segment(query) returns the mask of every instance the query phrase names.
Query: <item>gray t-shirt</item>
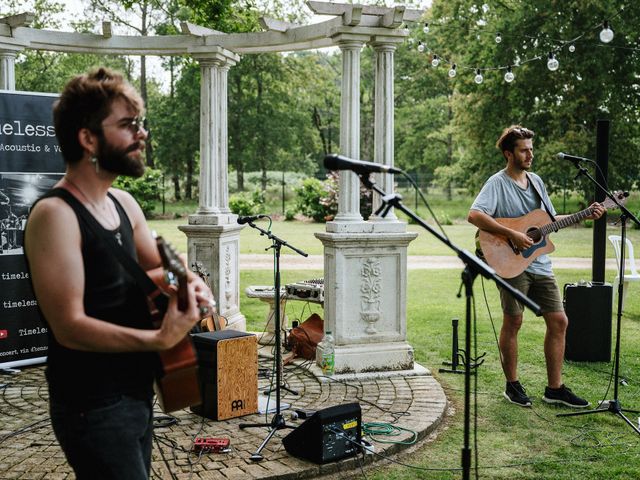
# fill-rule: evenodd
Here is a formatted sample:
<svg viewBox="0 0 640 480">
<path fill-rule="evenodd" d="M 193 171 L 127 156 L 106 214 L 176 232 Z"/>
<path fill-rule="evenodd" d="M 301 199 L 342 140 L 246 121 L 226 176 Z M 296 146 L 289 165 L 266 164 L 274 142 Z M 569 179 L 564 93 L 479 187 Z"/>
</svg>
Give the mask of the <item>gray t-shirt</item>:
<svg viewBox="0 0 640 480">
<path fill-rule="evenodd" d="M 520 187 L 512 178 L 508 176 L 504 168 L 489 178 L 484 185 L 470 208 L 484 213 L 494 218 L 511 218 L 523 216 L 535 209 L 545 209 L 538 194 L 532 186 L 531 181 L 535 182 L 538 190 L 543 197 L 546 203 L 552 210 L 551 214 L 555 216 L 556 214 L 543 182 L 539 176 L 531 172 L 527 173 L 530 180 L 527 190 Z M 551 259 L 547 255 L 542 255 L 537 258 L 527 267 L 526 271 L 534 274 L 545 275 L 552 275 Z"/>
</svg>

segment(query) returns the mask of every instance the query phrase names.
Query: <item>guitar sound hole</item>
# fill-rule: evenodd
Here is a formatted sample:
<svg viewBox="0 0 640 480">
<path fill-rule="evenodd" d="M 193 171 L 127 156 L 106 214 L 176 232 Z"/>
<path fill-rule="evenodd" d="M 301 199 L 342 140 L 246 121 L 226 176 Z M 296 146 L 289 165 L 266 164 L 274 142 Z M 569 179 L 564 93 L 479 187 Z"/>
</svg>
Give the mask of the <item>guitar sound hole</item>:
<svg viewBox="0 0 640 480">
<path fill-rule="evenodd" d="M 535 243 L 539 242 L 542 238 L 542 234 L 539 228 L 535 227 L 532 227 L 528 229 L 526 233 L 528 237 L 532 239 Z"/>
</svg>

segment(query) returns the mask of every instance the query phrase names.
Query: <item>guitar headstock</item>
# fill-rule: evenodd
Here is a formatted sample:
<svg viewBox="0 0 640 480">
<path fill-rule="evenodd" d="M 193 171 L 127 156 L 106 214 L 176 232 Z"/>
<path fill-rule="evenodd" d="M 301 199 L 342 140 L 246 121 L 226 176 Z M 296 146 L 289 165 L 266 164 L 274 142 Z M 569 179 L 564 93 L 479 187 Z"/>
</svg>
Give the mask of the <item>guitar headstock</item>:
<svg viewBox="0 0 640 480">
<path fill-rule="evenodd" d="M 619 190 L 612 193 L 612 195 L 617 201 L 621 205 L 625 205 L 629 196 L 629 193 L 621 190 Z M 615 203 L 612 199 L 607 197 L 602 203 L 603 207 L 607 209 L 607 210 L 612 209 L 618 208 L 618 204 Z"/>
<path fill-rule="evenodd" d="M 178 308 L 182 311 L 186 311 L 188 304 L 187 281 L 187 271 L 185 266 L 178 253 L 172 245 L 164 240 L 162 236 L 157 236 L 156 241 L 157 247 L 161 258 L 167 281 L 171 285 L 178 287 Z"/>
</svg>

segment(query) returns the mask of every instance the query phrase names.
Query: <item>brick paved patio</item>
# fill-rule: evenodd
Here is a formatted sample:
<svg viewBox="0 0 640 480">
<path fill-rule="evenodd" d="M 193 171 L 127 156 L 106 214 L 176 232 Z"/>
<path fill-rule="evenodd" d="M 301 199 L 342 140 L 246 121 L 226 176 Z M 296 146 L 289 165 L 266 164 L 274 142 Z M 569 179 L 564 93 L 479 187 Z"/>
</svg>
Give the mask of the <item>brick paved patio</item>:
<svg viewBox="0 0 640 480">
<path fill-rule="evenodd" d="M 152 471 L 153 479 L 279 479 L 310 478 L 334 472 L 360 468 L 362 464 L 380 460 L 376 455 L 360 456 L 320 466 L 291 456 L 283 448 L 281 440 L 291 430 L 285 429 L 278 431 L 262 452 L 265 458 L 262 462 L 254 463 L 249 458 L 268 434 L 267 428 L 238 429 L 240 423 L 269 421 L 273 415 L 259 414 L 218 422 L 200 417 L 187 410 L 175 412 L 176 424 L 155 430 Z M 285 368 L 284 379 L 288 387 L 298 392 L 299 397 L 282 390 L 282 401 L 291 404 L 294 409 L 317 410 L 339 404 L 357 401 L 361 404 L 363 422 L 391 422 L 416 432 L 420 441 L 436 427 L 445 414 L 447 403 L 443 390 L 428 372 L 419 371 L 390 376 L 342 376 L 329 380 L 322 377 L 317 366 L 299 362 Z M 74 479 L 52 432 L 47 411 L 48 394 L 42 366 L 28 367 L 15 375 L 0 374 L 0 470 L 3 479 Z M 209 453 L 199 457 L 190 451 L 192 440 L 196 435 L 202 437 L 225 437 L 231 440 L 232 452 L 224 454 Z M 398 452 L 407 445 L 373 442 L 377 453 L 386 455 Z M 291 410 L 284 410 L 287 425 L 300 425 L 304 420 L 291 420 Z M 261 352 L 260 367 L 270 368 L 273 362 Z M 260 389 L 268 388 L 269 379 L 260 378 Z M 412 435 L 406 432 L 397 440 L 406 440 Z"/>
</svg>

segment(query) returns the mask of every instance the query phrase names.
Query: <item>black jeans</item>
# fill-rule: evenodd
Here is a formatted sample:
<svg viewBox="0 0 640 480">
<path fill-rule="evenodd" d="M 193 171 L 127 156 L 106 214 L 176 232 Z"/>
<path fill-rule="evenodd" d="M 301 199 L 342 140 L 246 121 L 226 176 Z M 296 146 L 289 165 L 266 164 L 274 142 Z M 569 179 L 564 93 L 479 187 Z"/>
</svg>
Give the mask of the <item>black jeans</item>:
<svg viewBox="0 0 640 480">
<path fill-rule="evenodd" d="M 93 479 L 143 480 L 149 478 L 151 457 L 153 425 L 152 421 L 153 417 L 151 398 L 139 398 L 123 395 L 118 395 L 106 399 L 90 409 L 81 412 L 51 401 L 50 410 L 53 429 L 69 463 L 75 472 L 78 480 Z"/>
</svg>

